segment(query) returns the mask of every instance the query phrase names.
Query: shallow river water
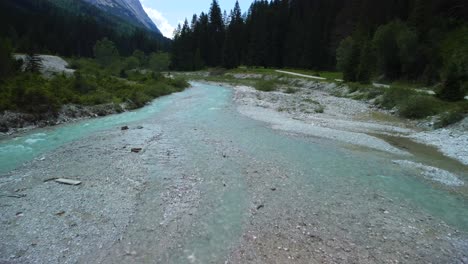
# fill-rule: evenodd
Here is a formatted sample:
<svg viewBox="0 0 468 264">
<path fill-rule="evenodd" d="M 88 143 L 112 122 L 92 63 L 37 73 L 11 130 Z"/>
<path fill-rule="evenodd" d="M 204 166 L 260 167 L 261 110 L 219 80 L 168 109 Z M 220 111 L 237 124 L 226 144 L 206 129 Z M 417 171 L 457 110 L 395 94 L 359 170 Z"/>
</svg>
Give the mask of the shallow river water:
<svg viewBox="0 0 468 264">
<path fill-rule="evenodd" d="M 400 203 L 406 208 L 400 213 L 405 214 L 413 209 L 416 214 L 423 214 L 464 232 L 468 231 L 468 201 L 465 196 L 450 188 L 437 185 L 421 177 L 416 170 L 404 169 L 391 161 L 400 157 L 369 149 L 355 148 L 328 140 L 292 134 L 274 130 L 267 124 L 252 120 L 239 114 L 232 102 L 232 89 L 199 83 L 193 83 L 193 87 L 185 91 L 155 100 L 151 105 L 136 111 L 39 130 L 0 141 L 0 173 L 6 173 L 29 161 L 74 141 L 84 140 L 94 133 L 104 133 L 121 125 L 154 124 L 158 125 L 179 154 L 178 163 L 150 164 L 151 180 L 156 184 L 166 178 L 182 174 L 199 179 L 193 199 L 198 199 L 196 210 L 190 209 L 183 211 L 197 217 L 197 221 L 180 219 L 178 225 L 189 223 L 190 227 L 166 227 L 177 229 L 174 233 L 174 245 L 151 250 L 155 237 L 146 237 L 138 231 L 144 226 L 154 225 L 153 221 L 163 225 L 171 221 L 171 212 L 165 211 L 150 203 L 156 194 L 152 192 L 142 193 L 143 208 L 138 210 L 135 224 L 139 229 L 130 228 L 125 236 L 127 240 L 146 248 L 141 261 L 158 258 L 163 261 L 183 263 L 188 260 L 195 263 L 219 263 L 240 240 L 252 211 L 260 211 L 269 207 L 278 208 L 296 206 L 317 211 L 317 219 L 326 220 L 324 214 L 336 215 L 332 210 L 364 210 L 360 213 L 348 212 L 354 216 L 362 216 L 367 208 L 368 200 L 361 200 L 364 194 L 378 194 L 391 199 L 397 209 Z M 108 254 L 100 257 L 110 263 L 118 260 Z M 456 172 L 464 182 L 468 179 L 466 174 Z M 381 212 L 398 215 L 398 211 L 387 212 L 384 207 Z M 155 236 L 165 236 L 163 231 L 155 231 Z M 270 196 L 270 189 L 276 191 L 277 196 Z M 268 191 L 261 195 L 261 186 Z M 265 175 L 255 178 L 257 173 Z M 152 153 L 146 152 L 148 158 Z"/>
</svg>

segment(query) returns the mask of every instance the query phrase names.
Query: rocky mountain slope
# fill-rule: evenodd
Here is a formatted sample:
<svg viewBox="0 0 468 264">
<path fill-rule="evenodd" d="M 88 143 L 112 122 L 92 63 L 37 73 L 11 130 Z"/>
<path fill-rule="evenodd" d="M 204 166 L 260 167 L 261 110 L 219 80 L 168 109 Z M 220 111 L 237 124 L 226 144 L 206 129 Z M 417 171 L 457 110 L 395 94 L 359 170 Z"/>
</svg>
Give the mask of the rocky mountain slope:
<svg viewBox="0 0 468 264">
<path fill-rule="evenodd" d="M 161 34 L 161 33 L 157 27 L 149 17 L 144 10 L 139 0 L 83 0 L 111 14 L 119 17 L 135 25 L 140 26 L 155 32 Z"/>
</svg>

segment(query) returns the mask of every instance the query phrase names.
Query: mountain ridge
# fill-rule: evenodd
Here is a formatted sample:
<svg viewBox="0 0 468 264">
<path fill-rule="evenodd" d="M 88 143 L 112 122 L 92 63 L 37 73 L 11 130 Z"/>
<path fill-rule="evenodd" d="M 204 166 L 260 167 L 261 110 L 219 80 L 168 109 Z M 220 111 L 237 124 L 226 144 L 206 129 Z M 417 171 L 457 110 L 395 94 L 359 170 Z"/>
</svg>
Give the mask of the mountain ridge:
<svg viewBox="0 0 468 264">
<path fill-rule="evenodd" d="M 150 30 L 158 34 L 162 35 L 161 31 L 158 28 L 150 18 L 143 8 L 142 3 L 138 0 L 81 0 L 93 5 L 104 11 L 121 18 L 137 26 L 140 26 Z"/>
</svg>

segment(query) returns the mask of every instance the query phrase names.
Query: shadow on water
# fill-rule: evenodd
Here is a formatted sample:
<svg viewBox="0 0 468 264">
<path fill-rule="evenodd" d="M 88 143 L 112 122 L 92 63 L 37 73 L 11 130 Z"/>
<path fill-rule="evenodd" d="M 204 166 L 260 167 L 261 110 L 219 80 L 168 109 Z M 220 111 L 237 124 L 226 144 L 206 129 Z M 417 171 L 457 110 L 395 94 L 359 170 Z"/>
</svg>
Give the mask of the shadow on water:
<svg viewBox="0 0 468 264">
<path fill-rule="evenodd" d="M 403 137 L 379 134 L 368 134 L 381 139 L 385 141 L 393 146 L 413 154 L 413 160 L 424 164 L 443 169 L 448 171 L 453 172 L 458 175 L 464 177 L 465 180 L 468 180 L 467 176 L 468 166 L 455 159 L 446 156 L 437 149 L 436 147 L 430 146 L 416 142 L 408 138 Z"/>
</svg>

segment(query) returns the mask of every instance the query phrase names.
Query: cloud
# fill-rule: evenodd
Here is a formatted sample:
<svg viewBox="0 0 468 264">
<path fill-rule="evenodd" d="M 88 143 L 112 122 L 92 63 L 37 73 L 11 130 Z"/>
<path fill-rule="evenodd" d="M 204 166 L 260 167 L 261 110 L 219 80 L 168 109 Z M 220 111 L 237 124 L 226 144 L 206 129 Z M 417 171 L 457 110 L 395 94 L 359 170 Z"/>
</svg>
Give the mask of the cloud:
<svg viewBox="0 0 468 264">
<path fill-rule="evenodd" d="M 153 8 L 148 7 L 144 5 L 143 6 L 144 10 L 153 21 L 159 29 L 163 35 L 169 38 L 172 38 L 175 29 L 168 21 L 163 15 L 162 13 L 157 10 Z"/>
</svg>

